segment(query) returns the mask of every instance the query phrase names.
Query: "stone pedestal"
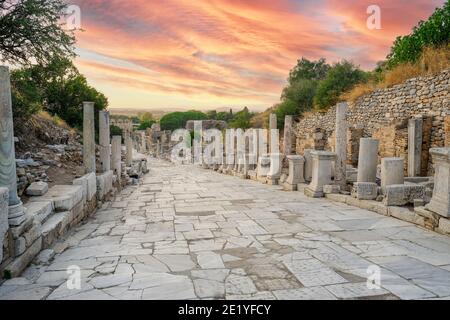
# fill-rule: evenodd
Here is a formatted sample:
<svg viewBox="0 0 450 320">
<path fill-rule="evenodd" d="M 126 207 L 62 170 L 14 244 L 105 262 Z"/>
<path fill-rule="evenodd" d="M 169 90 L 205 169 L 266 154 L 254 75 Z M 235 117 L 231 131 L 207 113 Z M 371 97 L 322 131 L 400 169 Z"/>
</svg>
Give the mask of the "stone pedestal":
<svg viewBox="0 0 450 320">
<path fill-rule="evenodd" d="M 359 159 L 358 168 L 358 175 L 357 182 L 367 182 L 376 183 L 376 177 L 378 161 L 378 155 L 379 141 L 371 138 L 362 138 L 360 141 Z"/>
<path fill-rule="evenodd" d="M 129 137 L 126 137 L 126 164 L 128 167 L 132 165 L 133 159 L 133 144 L 131 136 L 127 136 Z M 158 142 L 158 150 L 159 148 L 160 147 L 159 144 L 159 140 Z M 160 154 L 160 150 L 159 150 L 158 151 L 158 155 Z"/>
<path fill-rule="evenodd" d="M 323 197 L 324 195 L 323 190 L 323 186 L 332 184 L 332 169 L 333 163 L 336 159 L 336 154 L 331 152 L 321 151 L 312 151 L 311 154 L 313 161 L 312 179 L 311 183 L 305 190 L 305 195 L 316 198 Z"/>
<path fill-rule="evenodd" d="M 118 178 L 120 180 L 122 168 L 121 169 L 122 153 L 122 137 L 120 136 L 113 136 L 112 141 L 112 155 L 111 159 L 112 165 L 112 169 L 114 173 Z"/>
<path fill-rule="evenodd" d="M 432 198 L 430 203 L 426 207 L 427 209 L 440 215 L 444 217 L 450 217 L 450 148 L 435 148 L 430 150 L 435 168 L 435 184 Z"/>
<path fill-rule="evenodd" d="M 102 170 L 103 173 L 107 172 L 111 170 L 111 155 L 110 132 L 110 116 L 109 112 L 105 111 L 99 111 L 99 136 L 100 154 L 100 158 Z"/>
<path fill-rule="evenodd" d="M 381 184 L 382 192 L 385 192 L 387 186 L 394 185 L 399 185 L 404 184 L 404 159 L 400 158 L 383 158 L 381 162 Z"/>
<path fill-rule="evenodd" d="M 289 155 L 287 157 L 289 164 L 289 176 L 284 184 L 284 188 L 289 191 L 296 191 L 299 183 L 305 183 L 304 174 L 304 166 L 305 160 L 303 156 L 297 155 Z"/>
<path fill-rule="evenodd" d="M 9 203 L 8 199 L 9 195 L 8 196 L 9 192 L 7 188 L 0 187 L 0 263 L 2 262 L 3 256 L 3 241 L 5 237 L 5 235 L 9 228 L 8 217 L 8 209 Z"/>
<path fill-rule="evenodd" d="M 408 127 L 408 176 L 410 177 L 421 176 L 421 158 L 423 138 L 423 118 L 418 118 L 409 120 Z"/>
<path fill-rule="evenodd" d="M 0 66 L 0 187 L 4 187 L 8 189 L 9 223 L 12 226 L 17 226 L 21 224 L 25 221 L 25 212 L 21 200 L 18 196 L 17 191 L 17 184 L 14 140 L 13 123 L 12 104 L 11 95 L 10 76 L 8 67 Z"/>
<path fill-rule="evenodd" d="M 293 117 L 291 116 L 286 116 L 285 119 L 284 133 L 283 148 L 283 152 L 284 156 L 288 156 L 292 154 L 292 147 L 293 127 Z"/>
<path fill-rule="evenodd" d="M 377 198 L 378 194 L 378 186 L 376 183 L 368 182 L 358 182 L 353 185 L 352 195 L 353 197 L 358 199 L 359 200 L 374 200 Z"/>
<path fill-rule="evenodd" d="M 265 181 L 270 170 L 270 156 L 268 155 L 262 155 L 258 160 L 257 175 L 257 179 L 261 181 L 263 180 Z"/>
<path fill-rule="evenodd" d="M 312 178 L 313 163 L 313 159 L 311 153 L 315 150 L 309 149 L 305 149 L 304 152 L 305 163 L 304 170 L 304 177 L 307 182 L 311 182 Z"/>
<path fill-rule="evenodd" d="M 345 190 L 347 184 L 346 179 L 347 157 L 347 133 L 348 129 L 347 118 L 347 113 L 348 107 L 347 103 L 339 103 L 336 108 L 336 114 L 335 151 L 337 156 L 335 164 L 335 184 L 340 186 L 342 190 Z"/>
<path fill-rule="evenodd" d="M 83 161 L 84 165 L 85 173 L 96 173 L 96 166 L 95 143 L 95 131 L 94 108 L 94 102 L 83 102 L 83 110 L 84 114 L 83 119 Z"/>
</svg>

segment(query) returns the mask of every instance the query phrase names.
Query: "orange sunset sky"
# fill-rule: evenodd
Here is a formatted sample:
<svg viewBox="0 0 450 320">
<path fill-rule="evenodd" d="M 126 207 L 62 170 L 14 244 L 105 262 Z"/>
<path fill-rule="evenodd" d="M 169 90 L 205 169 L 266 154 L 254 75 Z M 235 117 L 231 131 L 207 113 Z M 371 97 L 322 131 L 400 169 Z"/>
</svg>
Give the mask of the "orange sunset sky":
<svg viewBox="0 0 450 320">
<path fill-rule="evenodd" d="M 169 109 L 174 108 L 207 110 L 228 107 L 240 108 L 247 106 L 254 111 L 263 111 L 278 101 L 290 69 L 296 64 L 297 59 L 303 56 L 309 59 L 324 57 L 330 62 L 348 58 L 365 69 L 371 69 L 388 54 L 392 43 L 398 35 L 408 34 L 417 22 L 430 16 L 436 7 L 441 6 L 446 0 L 205 0 L 73 0 L 81 8 L 83 32 L 77 32 L 77 65 L 92 85 L 107 95 L 112 109 L 117 108 Z M 369 30 L 366 26 L 368 5 L 380 5 L 382 17 L 382 30 Z"/>
</svg>

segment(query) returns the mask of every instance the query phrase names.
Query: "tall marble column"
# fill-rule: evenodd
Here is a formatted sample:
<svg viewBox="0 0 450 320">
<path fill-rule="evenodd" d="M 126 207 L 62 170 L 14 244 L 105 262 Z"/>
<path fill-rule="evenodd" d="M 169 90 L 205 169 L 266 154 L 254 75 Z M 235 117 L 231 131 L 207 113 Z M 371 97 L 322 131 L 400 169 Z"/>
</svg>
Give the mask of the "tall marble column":
<svg viewBox="0 0 450 320">
<path fill-rule="evenodd" d="M 127 166 L 131 166 L 132 165 L 132 161 L 133 143 L 132 138 L 129 134 L 125 139 L 126 145 L 126 164 Z M 159 141 L 158 142 L 159 144 Z"/>
<path fill-rule="evenodd" d="M 423 119 L 418 118 L 409 120 L 408 127 L 408 176 L 412 177 L 421 176 L 421 161 L 423 138 Z"/>
<path fill-rule="evenodd" d="M 120 179 L 121 175 L 122 148 L 122 136 L 113 136 L 112 139 L 112 169 L 119 179 Z"/>
<path fill-rule="evenodd" d="M 336 139 L 335 144 L 335 151 L 337 156 L 335 164 L 335 184 L 340 186 L 342 191 L 347 187 L 346 178 L 347 156 L 347 130 L 348 132 L 347 115 L 348 107 L 347 103 L 339 103 L 336 108 L 336 128 L 335 135 Z"/>
<path fill-rule="evenodd" d="M 99 133 L 100 155 L 100 159 L 103 173 L 107 172 L 111 170 L 111 155 L 110 132 L 110 115 L 108 111 L 99 111 Z"/>
<path fill-rule="evenodd" d="M 96 173 L 96 165 L 95 142 L 95 131 L 94 102 L 83 102 L 83 110 L 84 114 L 83 119 L 83 160 L 85 172 L 86 174 L 91 173 Z"/>
<path fill-rule="evenodd" d="M 288 114 L 285 118 L 284 134 L 283 147 L 283 152 L 284 156 L 287 156 L 292 154 L 292 150 L 293 122 L 293 117 L 289 115 Z"/>
<path fill-rule="evenodd" d="M 270 153 L 279 153 L 279 149 L 276 148 L 276 144 L 280 143 L 279 142 L 279 133 L 275 133 L 276 130 L 277 132 L 278 127 L 277 122 L 277 118 L 276 114 L 270 114 L 269 125 L 269 148 Z"/>
<path fill-rule="evenodd" d="M 5 187 L 9 189 L 9 201 L 8 218 L 10 226 L 18 226 L 25 221 L 25 213 L 22 202 L 17 193 L 17 182 L 16 171 L 15 152 L 13 122 L 12 105 L 11 90 L 9 68 L 4 66 L 0 66 L 0 187 Z"/>
</svg>

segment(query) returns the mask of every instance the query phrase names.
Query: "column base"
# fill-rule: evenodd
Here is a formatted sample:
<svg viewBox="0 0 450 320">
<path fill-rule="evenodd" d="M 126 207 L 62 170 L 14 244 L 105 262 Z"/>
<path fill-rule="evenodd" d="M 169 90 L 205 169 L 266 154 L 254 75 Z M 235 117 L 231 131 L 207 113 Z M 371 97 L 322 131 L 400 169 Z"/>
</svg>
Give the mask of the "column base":
<svg viewBox="0 0 450 320">
<path fill-rule="evenodd" d="M 19 203 L 19 204 L 11 206 L 8 209 L 8 219 L 9 225 L 15 227 L 21 225 L 26 219 L 25 211 L 22 202 Z"/>
<path fill-rule="evenodd" d="M 323 191 L 321 191 L 315 190 L 309 187 L 308 187 L 304 190 L 304 194 L 309 197 L 314 198 L 323 198 L 324 196 L 324 195 Z"/>
</svg>

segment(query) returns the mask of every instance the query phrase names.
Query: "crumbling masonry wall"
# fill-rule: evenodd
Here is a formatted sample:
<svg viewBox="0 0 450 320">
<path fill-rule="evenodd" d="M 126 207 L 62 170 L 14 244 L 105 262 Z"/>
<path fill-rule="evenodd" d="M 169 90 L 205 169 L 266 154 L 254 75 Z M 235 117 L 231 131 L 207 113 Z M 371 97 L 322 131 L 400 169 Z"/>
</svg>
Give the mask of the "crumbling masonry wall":
<svg viewBox="0 0 450 320">
<path fill-rule="evenodd" d="M 408 137 L 407 120 L 416 117 L 423 117 L 424 123 L 423 130 L 422 175 L 433 174 L 428 152 L 430 148 L 448 146 L 450 145 L 450 118 L 449 114 L 450 100 L 450 68 L 435 76 L 409 79 L 405 83 L 385 89 L 378 90 L 368 95 L 362 97 L 350 105 L 348 116 L 349 128 L 349 164 L 357 165 L 358 145 L 360 137 L 372 137 L 380 139 L 380 157 L 398 156 L 405 157 L 405 168 L 407 168 L 407 147 Z M 296 145 L 296 152 L 302 155 L 305 149 L 334 150 L 334 143 L 335 117 L 336 109 L 334 107 L 324 113 L 308 113 L 295 125 Z"/>
</svg>

